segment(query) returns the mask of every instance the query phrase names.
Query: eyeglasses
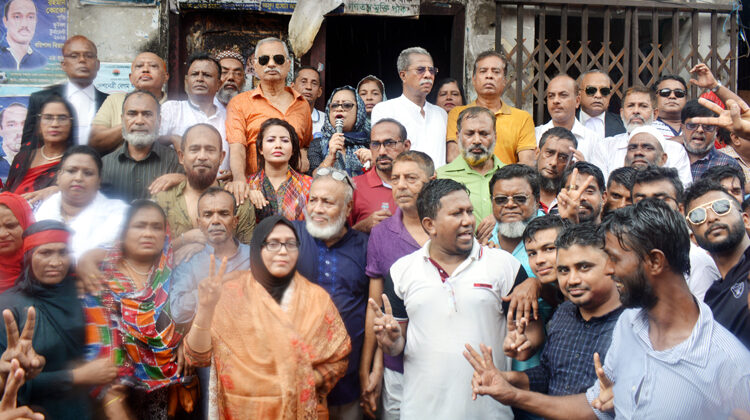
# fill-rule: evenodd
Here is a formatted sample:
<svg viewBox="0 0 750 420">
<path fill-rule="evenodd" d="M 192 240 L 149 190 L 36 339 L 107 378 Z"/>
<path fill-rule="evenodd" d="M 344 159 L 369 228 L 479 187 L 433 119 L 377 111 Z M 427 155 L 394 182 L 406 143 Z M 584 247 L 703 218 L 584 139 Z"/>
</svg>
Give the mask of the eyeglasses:
<svg viewBox="0 0 750 420">
<path fill-rule="evenodd" d="M 325 176 L 331 176 L 334 180 L 347 183 L 352 189 L 356 189 L 347 173 L 338 169 L 327 167 L 319 167 L 315 175 L 315 179 Z"/>
<path fill-rule="evenodd" d="M 680 89 L 673 89 L 665 88 L 657 91 L 657 94 L 662 97 L 665 98 L 669 97 L 674 91 L 675 98 L 682 98 L 686 96 L 686 90 Z"/>
<path fill-rule="evenodd" d="M 493 197 L 494 203 L 499 206 L 504 206 L 511 200 L 517 205 L 522 205 L 526 204 L 529 198 L 527 195 L 519 194 L 511 196 L 499 195 Z"/>
<path fill-rule="evenodd" d="M 692 131 L 697 130 L 698 126 L 702 127 L 703 131 L 708 132 L 713 132 L 718 128 L 714 125 L 701 124 L 693 123 L 685 123 L 685 128 L 688 130 Z"/>
<path fill-rule="evenodd" d="M 392 150 L 396 148 L 396 147 L 399 143 L 403 143 L 403 140 L 396 141 L 394 140 L 387 140 L 382 142 L 376 141 L 371 141 L 370 144 L 370 149 L 375 150 L 379 150 L 381 146 L 383 146 L 388 150 Z"/>
<path fill-rule="evenodd" d="M 71 121 L 73 119 L 70 116 L 61 114 L 39 114 L 39 116 L 43 122 L 49 124 L 55 122 L 63 124 Z"/>
<path fill-rule="evenodd" d="M 419 66 L 414 68 L 411 70 L 415 70 L 419 75 L 423 74 L 428 71 L 433 75 L 437 75 L 438 71 L 438 67 L 436 67 Z"/>
<path fill-rule="evenodd" d="M 596 87 L 592 86 L 587 86 L 584 91 L 587 96 L 593 96 L 596 94 L 597 90 L 600 92 L 602 96 L 609 96 L 612 90 L 608 87 L 602 87 L 597 89 Z"/>
<path fill-rule="evenodd" d="M 257 57 L 257 62 L 262 66 L 266 66 L 269 62 L 271 58 L 272 57 L 268 55 L 265 55 Z M 276 64 L 278 65 L 282 65 L 285 63 L 286 59 L 285 55 L 278 54 L 277 55 L 273 55 L 273 59 Z"/>
<path fill-rule="evenodd" d="M 72 53 L 64 55 L 63 57 L 67 59 L 71 59 L 75 61 L 77 61 L 81 59 L 79 58 L 83 58 L 88 61 L 89 60 L 93 60 L 97 58 L 97 55 L 93 53 L 88 52 L 86 53 Z"/>
<path fill-rule="evenodd" d="M 273 252 L 279 252 L 282 246 L 288 251 L 294 251 L 298 249 L 299 245 L 299 241 L 291 241 L 283 242 L 274 241 L 270 242 L 264 242 L 263 245 L 267 250 Z"/>
<path fill-rule="evenodd" d="M 330 109 L 335 109 L 340 108 L 347 111 L 353 109 L 353 108 L 355 104 L 352 102 L 335 102 L 337 103 L 332 103 L 329 105 Z"/>
<path fill-rule="evenodd" d="M 726 198 L 715 200 L 695 208 L 689 212 L 686 218 L 690 223 L 697 226 L 703 223 L 707 220 L 707 209 L 710 207 L 713 212 L 718 216 L 726 215 L 732 209 L 732 204 L 730 200 Z"/>
</svg>

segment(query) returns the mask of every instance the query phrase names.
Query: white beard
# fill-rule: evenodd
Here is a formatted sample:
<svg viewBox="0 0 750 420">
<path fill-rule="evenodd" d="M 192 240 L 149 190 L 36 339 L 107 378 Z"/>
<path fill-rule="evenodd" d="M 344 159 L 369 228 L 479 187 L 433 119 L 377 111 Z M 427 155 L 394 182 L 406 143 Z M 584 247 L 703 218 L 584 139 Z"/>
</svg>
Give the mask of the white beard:
<svg viewBox="0 0 750 420">
<path fill-rule="evenodd" d="M 158 138 L 158 134 L 156 133 L 141 134 L 137 133 L 129 133 L 125 131 L 125 127 L 123 127 L 123 133 L 122 131 L 123 139 L 127 142 L 137 148 L 144 148 L 152 145 Z"/>
<path fill-rule="evenodd" d="M 306 210 L 304 210 L 307 231 L 312 236 L 318 239 L 325 240 L 323 241 L 330 239 L 340 232 L 346 223 L 346 216 L 342 213 L 336 220 L 332 221 L 328 220 L 328 224 L 324 226 L 319 226 L 311 220 Z"/>
<path fill-rule="evenodd" d="M 511 239 L 519 238 L 522 236 L 525 229 L 528 224 L 528 221 L 517 221 L 515 222 L 510 222 L 502 223 L 502 222 L 498 224 L 498 231 L 499 235 L 508 238 L 513 238 Z"/>
</svg>

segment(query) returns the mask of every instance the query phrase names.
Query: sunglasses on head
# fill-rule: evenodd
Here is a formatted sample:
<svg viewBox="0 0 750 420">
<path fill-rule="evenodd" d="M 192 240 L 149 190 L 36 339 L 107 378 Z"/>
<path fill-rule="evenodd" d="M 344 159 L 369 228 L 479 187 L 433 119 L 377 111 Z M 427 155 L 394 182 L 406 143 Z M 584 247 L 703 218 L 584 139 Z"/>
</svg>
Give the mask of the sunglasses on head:
<svg viewBox="0 0 750 420">
<path fill-rule="evenodd" d="M 593 96 L 596 94 L 597 90 L 600 92 L 602 96 L 609 96 L 612 90 L 608 87 L 602 87 L 597 89 L 597 87 L 591 86 L 587 86 L 584 91 L 587 96 Z"/>
<path fill-rule="evenodd" d="M 658 95 L 664 98 L 668 97 L 674 92 L 676 98 L 684 98 L 686 95 L 686 90 L 682 89 L 674 89 L 664 88 L 657 91 Z"/>
<path fill-rule="evenodd" d="M 730 200 L 726 198 L 715 200 L 695 208 L 688 213 L 686 219 L 692 224 L 697 226 L 703 223 L 707 220 L 707 212 L 709 207 L 717 216 L 726 215 L 732 209 L 732 204 Z"/>
<path fill-rule="evenodd" d="M 498 195 L 493 197 L 494 203 L 499 206 L 503 206 L 507 204 L 511 200 L 518 205 L 524 205 L 528 201 L 529 197 L 525 195 L 521 194 L 510 196 Z"/>
<path fill-rule="evenodd" d="M 417 73 L 421 75 L 428 71 L 433 75 L 437 75 L 438 71 L 437 67 L 432 67 L 421 66 L 413 68 Z"/>
<path fill-rule="evenodd" d="M 338 169 L 327 167 L 321 167 L 323 168 L 318 168 L 316 173 L 315 178 L 326 176 L 331 176 L 334 180 L 347 183 L 352 189 L 356 189 L 347 173 Z"/>
<path fill-rule="evenodd" d="M 685 123 L 685 128 L 688 130 L 692 131 L 696 130 L 699 126 L 701 126 L 705 132 L 713 132 L 718 128 L 714 125 L 710 125 L 693 123 Z"/>
<path fill-rule="evenodd" d="M 271 56 L 268 55 L 258 56 L 257 60 L 260 65 L 265 66 L 270 62 Z M 284 64 L 286 59 L 284 55 L 278 54 L 277 55 L 273 55 L 273 59 L 276 64 L 278 65 L 282 65 Z"/>
</svg>

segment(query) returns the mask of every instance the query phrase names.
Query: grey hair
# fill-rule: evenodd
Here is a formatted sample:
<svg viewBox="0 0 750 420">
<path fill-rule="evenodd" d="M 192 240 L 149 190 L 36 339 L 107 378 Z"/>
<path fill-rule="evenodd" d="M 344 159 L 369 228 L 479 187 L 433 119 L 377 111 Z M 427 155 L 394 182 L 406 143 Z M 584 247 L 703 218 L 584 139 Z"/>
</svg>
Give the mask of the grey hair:
<svg viewBox="0 0 750 420">
<path fill-rule="evenodd" d="M 410 47 L 402 50 L 398 57 L 397 62 L 397 68 L 398 72 L 406 71 L 410 63 L 410 56 L 414 54 L 421 55 L 426 55 L 432 59 L 431 55 L 428 51 L 421 47 Z"/>
<path fill-rule="evenodd" d="M 327 168 L 333 171 L 342 172 L 346 177 L 346 179 L 340 181 L 334 178 L 333 177 L 333 172 L 322 175 L 316 171 L 312 183 L 314 183 L 318 180 L 324 178 L 330 178 L 339 183 L 343 184 L 345 187 L 345 205 L 353 201 L 354 183 L 347 173 L 338 169 L 332 168 Z"/>
<path fill-rule="evenodd" d="M 260 46 L 266 43 L 275 42 L 281 43 L 283 47 L 286 58 L 289 59 L 290 57 L 289 51 L 286 42 L 278 38 L 274 37 L 268 37 L 261 40 L 257 43 L 255 47 L 255 49 L 256 53 Z M 253 55 L 255 56 L 255 52 Z"/>
</svg>

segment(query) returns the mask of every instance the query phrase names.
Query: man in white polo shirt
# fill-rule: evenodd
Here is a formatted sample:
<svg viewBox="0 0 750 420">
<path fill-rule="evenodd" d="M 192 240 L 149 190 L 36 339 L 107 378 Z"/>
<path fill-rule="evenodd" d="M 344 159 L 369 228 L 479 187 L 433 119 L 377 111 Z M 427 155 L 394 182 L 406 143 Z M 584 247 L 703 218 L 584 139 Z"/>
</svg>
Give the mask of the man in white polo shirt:
<svg viewBox="0 0 750 420">
<path fill-rule="evenodd" d="M 548 130 L 554 127 L 563 127 L 571 131 L 578 140 L 578 150 L 585 160 L 590 159 L 593 148 L 602 138 L 592 130 L 584 126 L 576 117 L 576 111 L 580 103 L 580 95 L 579 88 L 575 80 L 568 75 L 562 74 L 553 78 L 547 86 L 546 97 L 547 108 L 551 118 L 549 122 L 535 128 L 535 132 L 538 144 L 543 134 Z"/>
<path fill-rule="evenodd" d="M 375 313 L 374 331 L 383 351 L 391 355 L 404 354 L 404 375 L 401 419 L 513 419 L 511 408 L 489 398 L 473 401 L 467 384 L 471 382 L 473 370 L 462 357 L 463 344 L 485 342 L 500 350 L 507 334 L 506 312 L 501 299 L 509 294 L 514 285 L 526 280 L 527 274 L 518 261 L 505 251 L 481 246 L 473 236 L 475 222 L 471 202 L 465 187 L 451 179 L 437 179 L 426 183 L 417 200 L 418 213 L 422 224 L 430 239 L 423 247 L 395 262 L 390 270 L 396 297 L 404 301 L 405 313 L 393 313 L 388 299 L 384 294 L 385 315 L 372 298 L 369 305 Z M 544 334 L 537 320 L 526 327 L 526 335 Z M 509 368 L 510 362 L 501 352 L 497 352 L 493 362 Z M 403 333 L 408 327 L 408 343 L 404 340 L 398 320 L 409 318 Z"/>
<path fill-rule="evenodd" d="M 384 118 L 393 118 L 405 126 L 407 130 L 407 136 L 411 142 L 411 150 L 421 151 L 427 154 L 432 158 L 436 169 L 446 164 L 446 141 L 447 114 L 442 108 L 425 101 L 432 88 L 438 71 L 434 66 L 431 54 L 421 47 L 411 47 L 402 51 L 397 60 L 397 67 L 403 86 L 403 94 L 396 98 L 379 103 L 372 109 L 371 120 L 372 126 Z"/>
</svg>

